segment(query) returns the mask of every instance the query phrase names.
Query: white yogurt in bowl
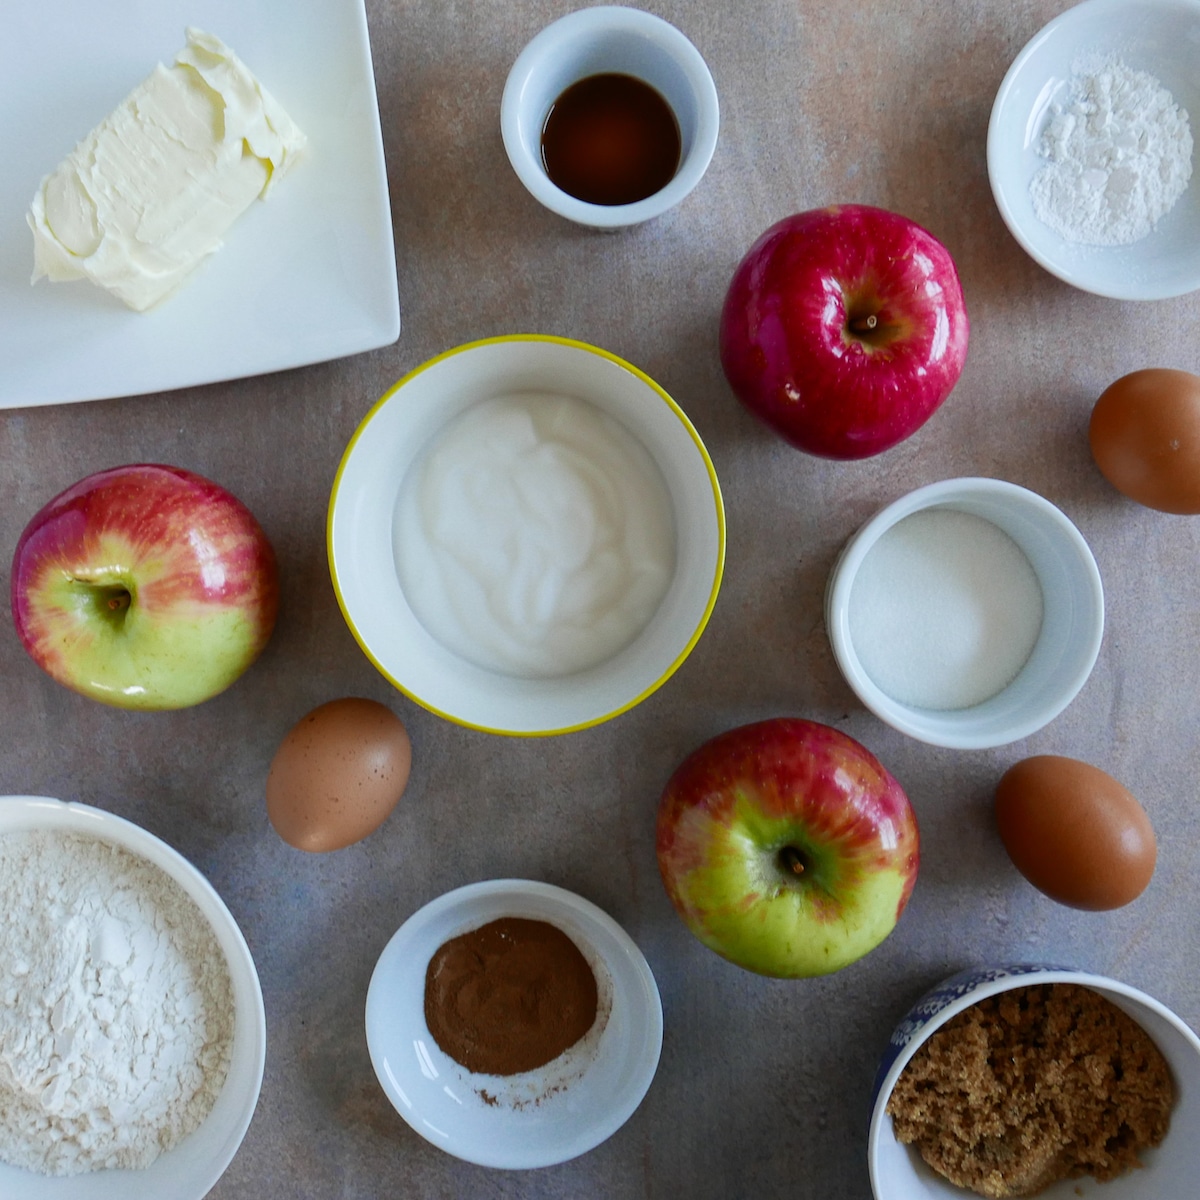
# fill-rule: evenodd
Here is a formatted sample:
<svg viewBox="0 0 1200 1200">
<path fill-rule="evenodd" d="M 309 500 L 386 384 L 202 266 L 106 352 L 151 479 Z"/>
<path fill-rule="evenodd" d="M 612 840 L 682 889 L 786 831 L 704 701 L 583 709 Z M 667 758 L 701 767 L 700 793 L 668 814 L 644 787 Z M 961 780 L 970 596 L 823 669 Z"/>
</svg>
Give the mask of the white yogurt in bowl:
<svg viewBox="0 0 1200 1200">
<path fill-rule="evenodd" d="M 484 669 L 531 677 L 558 677 L 595 666 L 627 646 L 646 626 L 666 592 L 674 566 L 674 522 L 667 485 L 649 453 L 626 429 L 595 407 L 575 397 L 532 392 L 491 398 L 463 412 L 438 434 L 408 472 L 401 487 L 393 532 L 396 566 L 406 598 L 423 626 L 446 647 Z"/>
<path fill-rule="evenodd" d="M 600 348 L 552 336 L 514 335 L 461 345 L 413 370 L 376 403 L 351 438 L 334 483 L 329 509 L 328 551 L 335 592 L 348 625 L 367 656 L 392 684 L 432 712 L 474 729 L 519 736 L 558 734 L 598 724 L 638 704 L 669 679 L 699 640 L 716 600 L 724 565 L 725 523 L 719 483 L 701 439 L 680 406 L 645 373 Z"/>
</svg>

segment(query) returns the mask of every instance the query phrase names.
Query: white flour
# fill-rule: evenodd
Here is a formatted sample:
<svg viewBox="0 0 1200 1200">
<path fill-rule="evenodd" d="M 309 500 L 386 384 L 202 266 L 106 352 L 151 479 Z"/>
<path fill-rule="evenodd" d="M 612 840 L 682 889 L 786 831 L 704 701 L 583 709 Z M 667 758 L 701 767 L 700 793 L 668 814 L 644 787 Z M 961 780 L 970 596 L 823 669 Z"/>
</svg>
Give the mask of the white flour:
<svg viewBox="0 0 1200 1200">
<path fill-rule="evenodd" d="M 211 930 L 188 895 L 158 868 L 115 845 L 71 834 L 20 832 L 0 837 L 0 1160 L 44 1174 L 65 1175 L 103 1168 L 143 1168 L 201 1123 L 210 1110 L 227 1074 L 233 1033 L 233 1000 L 227 965 Z"/>
<path fill-rule="evenodd" d="M 1049 160 L 1031 182 L 1031 196 L 1037 217 L 1070 242 L 1094 245 L 1125 245 L 1145 237 L 1183 194 L 1190 178 L 1193 143 L 1187 115 L 1157 79 L 1113 57 L 1072 76 L 1067 102 L 1051 106 L 1052 115 L 1039 143 L 1039 153 Z"/>
</svg>

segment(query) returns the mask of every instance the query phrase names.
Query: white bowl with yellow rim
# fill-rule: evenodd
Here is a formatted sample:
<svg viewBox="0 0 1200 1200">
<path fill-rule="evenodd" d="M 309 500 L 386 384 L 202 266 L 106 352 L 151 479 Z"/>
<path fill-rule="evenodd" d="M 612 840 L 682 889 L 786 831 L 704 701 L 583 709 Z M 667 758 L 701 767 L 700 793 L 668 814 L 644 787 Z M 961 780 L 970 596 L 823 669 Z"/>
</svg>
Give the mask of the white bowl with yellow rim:
<svg viewBox="0 0 1200 1200">
<path fill-rule="evenodd" d="M 725 522 L 721 493 L 712 462 L 696 430 L 678 404 L 647 375 L 615 355 L 581 342 L 543 335 L 514 335 L 471 342 L 435 357 L 401 379 L 370 410 L 350 440 L 338 470 L 329 505 L 327 535 L 330 570 L 337 598 L 350 630 L 369 659 L 394 686 L 427 709 L 464 726 L 506 735 L 535 736 L 564 733 L 601 723 L 635 706 L 669 679 L 697 643 L 715 605 L 724 566 Z M 646 451 L 664 486 L 674 532 L 674 558 L 665 592 L 644 626 L 621 649 L 586 669 L 534 676 L 487 668 L 450 649 L 418 617 L 402 583 L 396 558 L 397 510 L 406 476 L 419 465 L 446 427 L 474 407 L 497 398 L 532 394 L 574 398 L 618 425 Z"/>
</svg>

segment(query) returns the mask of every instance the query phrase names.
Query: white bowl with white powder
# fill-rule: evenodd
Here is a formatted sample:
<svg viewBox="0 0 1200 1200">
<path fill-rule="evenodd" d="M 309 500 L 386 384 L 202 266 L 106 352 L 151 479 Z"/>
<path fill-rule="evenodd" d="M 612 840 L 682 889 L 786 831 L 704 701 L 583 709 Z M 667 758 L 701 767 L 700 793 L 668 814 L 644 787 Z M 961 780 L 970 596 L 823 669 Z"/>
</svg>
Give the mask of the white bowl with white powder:
<svg viewBox="0 0 1200 1200">
<path fill-rule="evenodd" d="M 1009 482 L 985 478 L 960 478 L 927 485 L 888 505 L 849 539 L 830 574 L 825 600 L 825 624 L 838 666 L 863 704 L 885 722 L 924 743 L 972 750 L 1003 745 L 1034 733 L 1063 711 L 1085 683 L 1098 655 L 1104 624 L 1103 592 L 1098 567 L 1083 537 L 1062 511 L 1038 494 Z"/>
<path fill-rule="evenodd" d="M 43 797 L 0 796 L 0 894 L 5 904 L 5 924 L 0 930 L 0 1195 L 7 1200 L 201 1200 L 219 1179 L 241 1144 L 257 1103 L 265 1061 L 265 1014 L 257 972 L 236 921 L 207 880 L 177 852 L 141 827 L 100 809 Z M 43 1129 L 32 1118 L 41 1105 Z"/>
<path fill-rule="evenodd" d="M 1006 74 L 994 102 L 987 139 L 988 170 L 995 201 L 1008 229 L 1031 257 L 1055 276 L 1082 290 L 1117 299 L 1154 300 L 1185 294 L 1200 287 L 1200 179 L 1193 176 L 1195 121 L 1200 119 L 1200 4 L 1192 0 L 1087 0 L 1050 21 L 1021 51 Z"/>
</svg>

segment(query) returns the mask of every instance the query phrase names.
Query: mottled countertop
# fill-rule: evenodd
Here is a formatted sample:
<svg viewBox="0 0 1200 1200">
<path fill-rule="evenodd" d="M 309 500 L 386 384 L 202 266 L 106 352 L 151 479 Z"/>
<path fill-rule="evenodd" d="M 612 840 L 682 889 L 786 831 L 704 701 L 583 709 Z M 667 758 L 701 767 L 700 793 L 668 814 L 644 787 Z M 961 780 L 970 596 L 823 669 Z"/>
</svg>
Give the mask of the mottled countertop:
<svg viewBox="0 0 1200 1200">
<path fill-rule="evenodd" d="M 1200 808 L 1196 804 L 1200 717 L 1200 518 L 1165 517 L 1123 500 L 1094 468 L 1085 434 L 1092 402 L 1116 376 L 1146 365 L 1200 370 L 1200 294 L 1158 303 L 1121 303 L 1074 291 L 1032 263 L 1002 225 L 987 183 L 984 139 L 994 94 L 1014 55 L 1066 3 L 1040 0 L 819 4 L 809 0 L 661 0 L 652 9 L 684 30 L 709 61 L 722 101 L 721 138 L 705 180 L 676 211 L 617 236 L 588 233 L 539 208 L 508 168 L 497 117 L 506 71 L 529 37 L 573 6 L 554 0 L 367 0 L 391 195 L 403 329 L 396 345 L 320 366 L 171 393 L 0 413 L 0 570 L 32 512 L 87 472 L 129 461 L 168 461 L 214 477 L 250 505 L 274 542 L 283 574 L 281 619 L 265 655 L 228 693 L 189 711 L 141 716 L 103 707 L 57 686 L 24 654 L 9 623 L 0 633 L 0 792 L 49 794 L 106 808 L 146 825 L 203 869 L 238 918 L 260 970 L 270 1039 L 260 1104 L 243 1146 L 212 1195 L 215 1200 L 373 1200 L 377 1197 L 801 1197 L 865 1200 L 867 1110 L 875 1067 L 895 1021 L 924 989 L 967 964 L 1012 959 L 1063 961 L 1138 985 L 1200 1027 Z M 693 420 L 714 460 L 728 511 L 728 553 L 723 588 L 706 633 L 676 676 L 632 712 L 583 733 L 514 741 L 459 728 L 416 707 L 378 676 L 345 627 L 327 574 L 324 528 L 329 489 L 346 442 L 373 401 L 407 370 L 459 342 L 515 331 L 580 337 L 628 359 L 663 384 Z M 375 959 L 395 929 L 427 900 L 464 883 L 504 875 L 544 880 L 575 890 L 611 913 L 641 946 L 657 978 L 666 1015 L 662 1062 L 644 1103 L 608 1142 L 563 1166 L 509 1174 L 460 1163 L 417 1137 L 391 1108 L 373 1075 L 362 1026 L 365 994 Z M 1108 624 L 1096 669 L 1073 705 L 1035 737 L 993 751 L 954 752 L 914 742 L 866 713 L 840 677 L 822 628 L 821 591 L 840 544 L 875 510 L 918 485 L 967 473 L 997 476 L 1036 490 L 1066 511 L 1092 546 L 1105 582 Z M 787 982 L 753 977 L 710 953 L 688 934 L 667 901 L 654 863 L 653 828 L 659 791 L 678 760 L 713 733 L 777 713 L 830 722 L 865 743 L 904 785 L 921 820 L 922 868 L 910 906 L 892 937 L 864 960 L 827 979 Z M 733 268 L 756 235 L 782 215 L 840 200 L 898 209 L 936 234 L 957 258 L 972 320 L 970 355 L 958 389 L 923 431 L 883 456 L 847 465 L 805 457 L 774 437 L 735 403 L 717 362 L 716 319 Z M 1144 802 L 1158 833 L 1161 859 L 1150 889 L 1132 906 L 1109 915 L 1067 911 L 1034 892 L 1009 864 L 992 822 L 992 788 L 1007 765 L 1037 751 L 1083 757 L 1117 776 Z M 312 706 L 348 694 L 387 702 L 410 728 L 413 777 L 399 810 L 367 841 L 334 854 L 310 857 L 283 844 L 266 821 L 263 780 L 281 736 Z"/>
</svg>

